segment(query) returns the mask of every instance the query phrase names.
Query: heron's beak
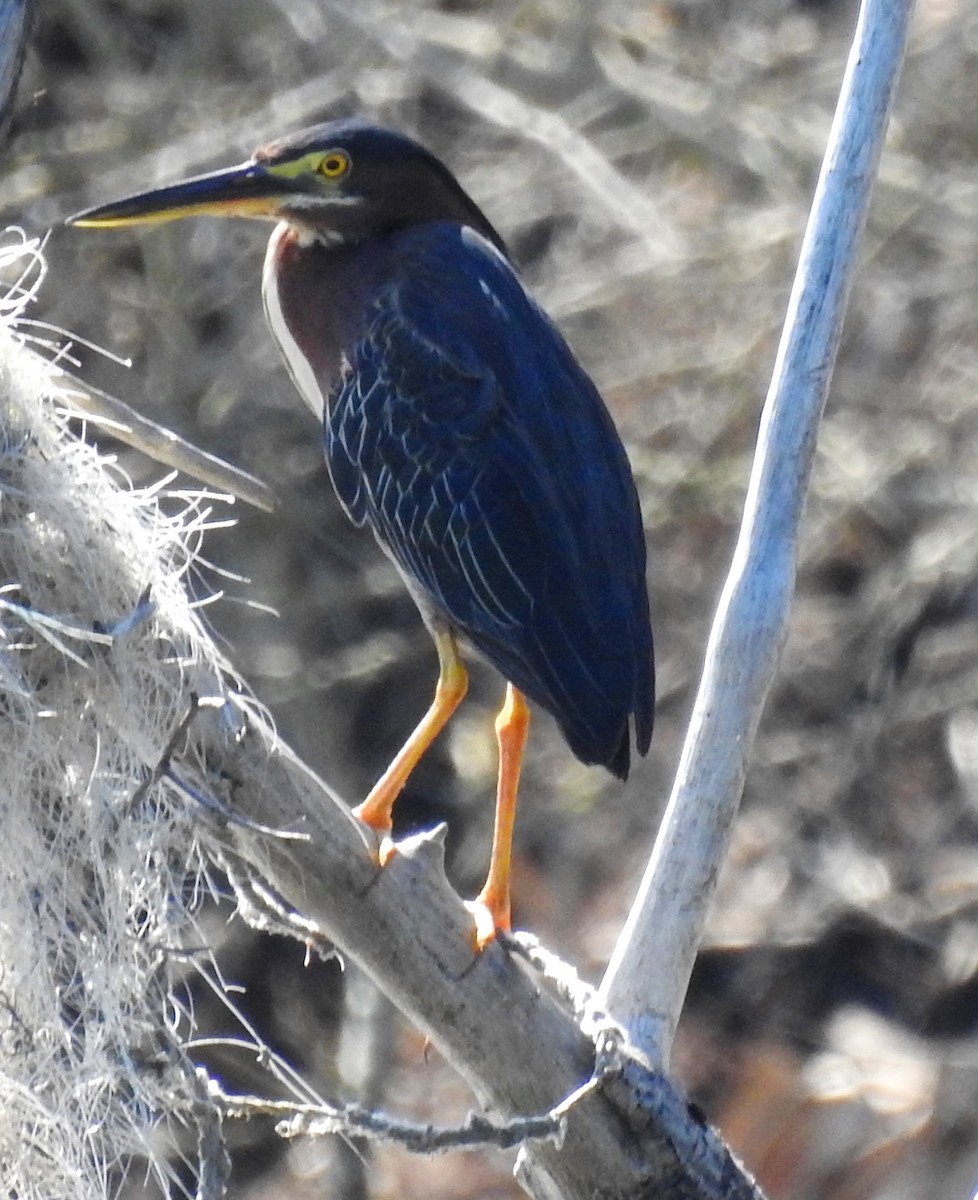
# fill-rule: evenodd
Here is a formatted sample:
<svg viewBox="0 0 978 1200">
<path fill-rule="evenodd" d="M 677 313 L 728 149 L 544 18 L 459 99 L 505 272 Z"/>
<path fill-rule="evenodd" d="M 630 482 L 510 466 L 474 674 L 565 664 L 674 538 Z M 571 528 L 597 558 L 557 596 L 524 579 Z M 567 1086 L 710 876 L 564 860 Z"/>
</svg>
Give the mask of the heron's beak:
<svg viewBox="0 0 978 1200">
<path fill-rule="evenodd" d="M 242 165 L 206 174 L 82 211 L 68 218 L 65 224 L 83 227 L 105 228 L 145 224 L 156 224 L 196 215 L 277 219 L 280 205 L 295 194 L 296 186 L 287 178 L 273 174 L 253 160 Z"/>
</svg>

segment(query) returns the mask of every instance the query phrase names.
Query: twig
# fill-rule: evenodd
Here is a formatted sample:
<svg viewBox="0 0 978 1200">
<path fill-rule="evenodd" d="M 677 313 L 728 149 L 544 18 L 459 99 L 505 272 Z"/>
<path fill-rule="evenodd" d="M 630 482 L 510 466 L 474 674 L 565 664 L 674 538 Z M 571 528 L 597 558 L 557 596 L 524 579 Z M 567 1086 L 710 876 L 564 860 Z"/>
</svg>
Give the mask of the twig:
<svg viewBox="0 0 978 1200">
<path fill-rule="evenodd" d="M 231 1161 L 223 1133 L 221 1110 L 211 1103 L 206 1072 L 198 1067 L 191 1075 L 194 1101 L 193 1116 L 196 1127 L 199 1170 L 196 1200 L 222 1200 L 226 1197 L 231 1171 Z"/>
<path fill-rule="evenodd" d="M 202 710 L 210 709 L 227 712 L 227 698 L 220 695 L 202 697 L 191 693 L 186 711 L 172 729 L 159 758 L 130 798 L 129 807 L 136 807 L 160 780 L 165 779 L 182 795 L 227 822 L 240 825 L 260 834 L 286 840 L 308 840 L 304 833 L 271 827 L 243 816 L 213 793 L 212 789 L 197 786 L 182 776 L 172 764 L 181 743 L 185 740 L 194 721 Z M 294 934 L 300 926 L 295 920 L 288 923 L 288 931 Z"/>
<path fill-rule="evenodd" d="M 235 466 L 182 438 L 173 431 L 140 414 L 115 396 L 78 380 L 66 371 L 70 387 L 66 387 L 63 396 L 72 409 L 104 428 L 108 433 L 160 463 L 178 470 L 264 512 L 274 512 L 276 505 L 275 495 L 264 482 Z"/>
<path fill-rule="evenodd" d="M 580 978 L 573 966 L 542 945 L 534 934 L 519 932 L 505 937 L 505 947 L 512 949 L 532 964 L 553 987 L 556 994 L 567 1006 L 568 1010 L 576 1020 L 583 1022 L 593 1006 L 596 993 L 594 988 Z"/>
<path fill-rule="evenodd" d="M 229 1095 L 213 1082 L 210 1090 L 228 1118 L 248 1118 L 256 1116 L 281 1117 L 277 1129 L 283 1137 L 312 1136 L 338 1134 L 374 1141 L 395 1143 L 415 1153 L 428 1154 L 482 1147 L 511 1148 L 529 1140 L 544 1139 L 557 1142 L 560 1138 L 567 1110 L 587 1092 L 580 1090 L 549 1112 L 497 1122 L 478 1114 L 470 1114 L 462 1126 L 442 1127 L 403 1120 L 353 1104 L 338 1106 L 322 1104 L 297 1104 L 287 1101 L 274 1101 L 255 1096 Z M 589 1091 L 600 1081 L 590 1080 L 584 1087 Z"/>
<path fill-rule="evenodd" d="M 207 697 L 202 699 L 195 693 L 191 693 L 186 711 L 172 730 L 156 764 L 148 772 L 144 780 L 134 791 L 130 800 L 130 807 L 134 807 L 141 803 L 149 792 L 169 771 L 172 759 L 200 711 L 204 707 L 223 707 L 224 697 Z"/>
<path fill-rule="evenodd" d="M 308 948 L 314 948 L 324 961 L 337 956 L 336 952 L 314 924 L 286 904 L 252 873 L 241 871 L 238 864 L 219 854 L 217 864 L 225 872 L 236 899 L 239 915 L 252 928 L 263 932 L 302 939 Z"/>
</svg>

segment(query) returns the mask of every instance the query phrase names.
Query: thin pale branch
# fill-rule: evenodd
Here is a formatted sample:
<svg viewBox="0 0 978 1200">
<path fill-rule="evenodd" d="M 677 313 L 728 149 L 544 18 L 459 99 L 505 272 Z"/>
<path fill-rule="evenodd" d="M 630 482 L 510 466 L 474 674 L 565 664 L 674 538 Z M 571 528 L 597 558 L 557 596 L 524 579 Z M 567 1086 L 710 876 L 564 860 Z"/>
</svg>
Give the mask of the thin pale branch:
<svg viewBox="0 0 978 1200">
<path fill-rule="evenodd" d="M 702 679 L 671 799 L 640 889 L 601 986 L 598 1001 L 656 1065 L 667 1065 L 678 1018 L 740 799 L 754 737 L 785 637 L 793 591 L 799 532 L 820 421 L 831 378 L 862 233 L 903 56 L 912 8 L 912 0 L 864 0 L 803 246 L 772 381 L 764 408 L 740 536 L 710 637 Z"/>
</svg>

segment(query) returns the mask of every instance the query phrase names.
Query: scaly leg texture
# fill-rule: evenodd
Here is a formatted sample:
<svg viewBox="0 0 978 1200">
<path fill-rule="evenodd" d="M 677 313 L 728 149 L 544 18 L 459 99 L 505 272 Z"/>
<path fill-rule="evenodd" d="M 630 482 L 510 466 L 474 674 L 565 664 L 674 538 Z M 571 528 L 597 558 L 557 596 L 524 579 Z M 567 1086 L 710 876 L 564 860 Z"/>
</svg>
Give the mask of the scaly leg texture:
<svg viewBox="0 0 978 1200">
<path fill-rule="evenodd" d="M 393 806 L 415 766 L 455 711 L 467 691 L 467 674 L 452 633 L 440 630 L 434 634 L 440 669 L 434 698 L 426 713 L 386 771 L 354 813 L 383 838 L 380 855 L 382 865 L 390 857 L 393 848 L 390 838 Z"/>
<path fill-rule="evenodd" d="M 512 685 L 508 683 L 505 703 L 496 720 L 496 731 L 499 748 L 499 768 L 493 842 L 489 870 L 485 884 L 478 897 L 468 904 L 476 923 L 476 948 L 480 951 L 494 939 L 498 930 L 510 931 L 510 880 L 513 832 L 516 813 L 518 785 L 529 724 L 529 710 L 523 694 Z"/>
</svg>

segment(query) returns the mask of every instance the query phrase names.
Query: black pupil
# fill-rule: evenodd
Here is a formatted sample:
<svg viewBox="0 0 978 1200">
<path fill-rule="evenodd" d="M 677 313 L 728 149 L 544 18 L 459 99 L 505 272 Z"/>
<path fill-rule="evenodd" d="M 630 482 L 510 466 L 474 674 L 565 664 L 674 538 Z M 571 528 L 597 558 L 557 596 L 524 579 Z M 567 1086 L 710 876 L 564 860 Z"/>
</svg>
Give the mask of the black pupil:
<svg viewBox="0 0 978 1200">
<path fill-rule="evenodd" d="M 333 156 L 326 159 L 325 166 L 328 173 L 338 173 L 342 168 L 342 159 L 337 156 Z"/>
</svg>

